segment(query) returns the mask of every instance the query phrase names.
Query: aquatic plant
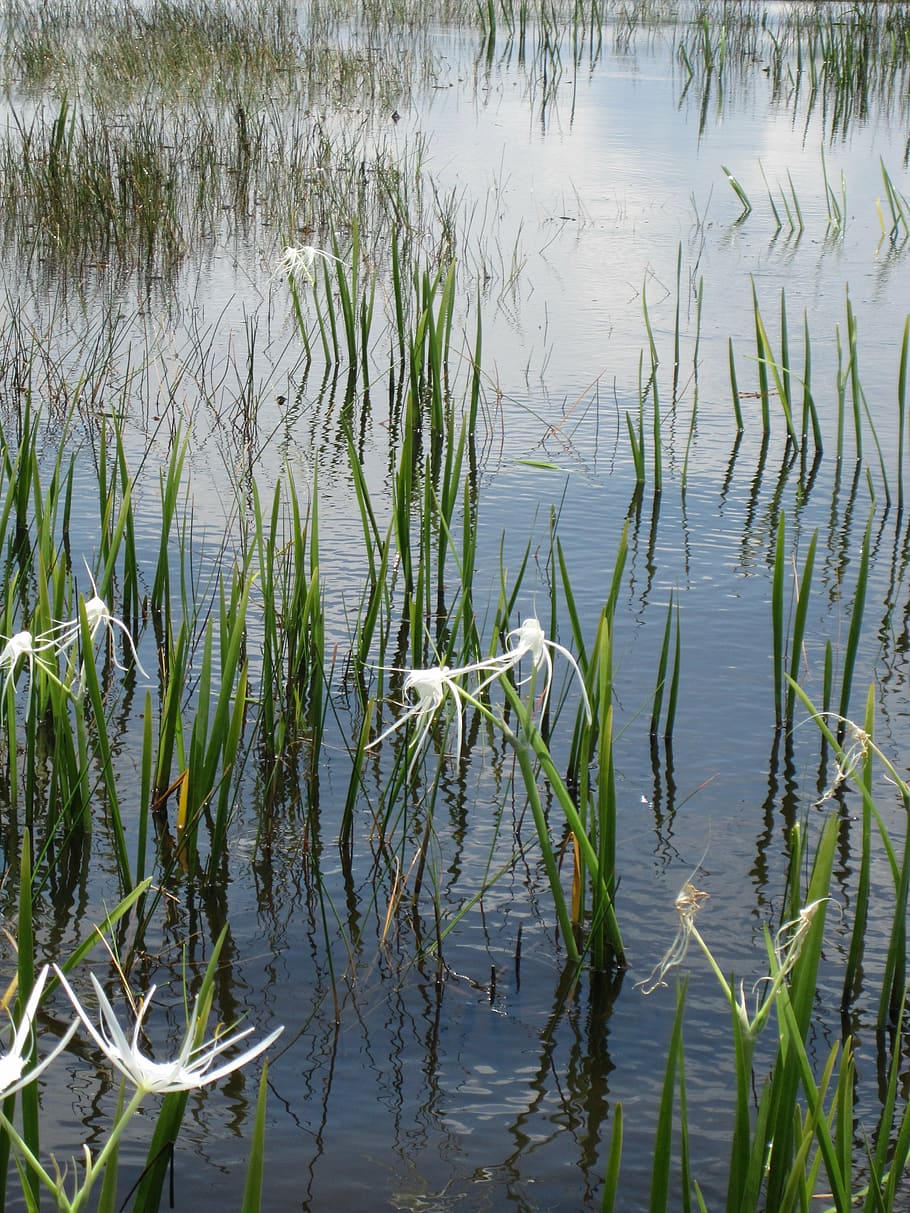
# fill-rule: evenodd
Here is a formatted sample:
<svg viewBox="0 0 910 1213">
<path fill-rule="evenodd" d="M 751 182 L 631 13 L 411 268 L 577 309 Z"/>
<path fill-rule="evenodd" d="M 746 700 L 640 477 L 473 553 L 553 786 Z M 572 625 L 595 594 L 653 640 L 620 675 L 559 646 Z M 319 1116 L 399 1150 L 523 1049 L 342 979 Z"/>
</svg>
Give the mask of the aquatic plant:
<svg viewBox="0 0 910 1213">
<path fill-rule="evenodd" d="M 599 947 L 602 964 L 623 962 L 622 941 L 612 902 L 614 872 L 605 870 L 597 846 L 597 833 L 585 825 L 564 779 L 560 775 L 536 719 L 545 711 L 553 676 L 551 649 L 565 655 L 578 677 L 588 727 L 593 726 L 593 714 L 582 674 L 575 659 L 565 647 L 549 638 L 537 619 L 532 616 L 507 634 L 508 648 L 501 654 L 454 671 L 445 666 L 408 672 L 404 686 L 415 691 L 418 699 L 366 748 L 376 745 L 415 719 L 420 723 L 408 769 L 408 779 L 440 708 L 449 697 L 455 705 L 459 754 L 463 736 L 462 705 L 473 707 L 494 727 L 515 752 L 533 817 L 563 942 L 571 961 L 580 962 L 578 938 L 587 935 L 577 912 L 574 917 L 569 913 L 558 870 L 556 851 L 538 792 L 536 761 L 556 797 L 597 894 L 600 910 L 595 919 L 598 932 L 606 925 L 609 959 Z M 486 697 L 493 683 L 500 686 L 520 728 L 516 731 L 507 722 L 506 717 L 487 706 Z M 531 658 L 531 673 L 513 685 L 512 673 L 525 656 Z M 543 669 L 546 681 L 538 695 L 536 685 L 537 673 Z M 457 680 L 474 676 L 475 682 L 470 690 Z M 581 905 L 581 892 L 576 889 L 572 902 Z M 527 685 L 526 697 L 519 693 Z"/>
<path fill-rule="evenodd" d="M 99 1027 L 95 1024 L 61 970 L 56 968 L 56 975 L 70 999 L 80 1021 L 104 1057 L 135 1089 L 133 1098 L 138 1101 L 150 1094 L 165 1094 L 195 1090 L 216 1082 L 255 1059 L 277 1039 L 284 1028 L 277 1028 L 261 1040 L 227 1061 L 221 1061 L 213 1068 L 215 1061 L 254 1031 L 252 1027 L 232 1032 L 221 1032 L 211 1041 L 200 1040 L 204 1031 L 206 1018 L 197 997 L 187 1023 L 186 1034 L 177 1054 L 172 1060 L 158 1061 L 147 1056 L 141 1049 L 141 1036 L 145 1031 L 143 1023 L 155 993 L 154 985 L 139 1001 L 131 1037 L 127 1037 L 108 998 L 94 972 L 90 976 L 99 1007 Z"/>
<path fill-rule="evenodd" d="M 0 1127 L 12 1144 L 24 1177 L 35 1178 L 50 1192 L 60 1213 L 74 1213 L 85 1208 L 96 1183 L 104 1176 L 106 1208 L 115 1189 L 108 1176 L 108 1167 L 116 1169 L 119 1145 L 127 1126 L 150 1094 L 178 1094 L 210 1085 L 247 1065 L 273 1044 L 283 1029 L 278 1027 L 250 1048 L 212 1068 L 214 1061 L 254 1030 L 250 1027 L 204 1042 L 203 1035 L 211 1003 L 211 982 L 204 983 L 190 1016 L 184 1041 L 174 1060 L 154 1061 L 141 1051 L 139 1037 L 154 989 L 148 992 L 139 1004 L 131 1041 L 127 1038 L 94 972 L 90 974 L 101 1012 L 101 1028 L 97 1028 L 62 971 L 55 966 L 54 972 L 70 998 L 77 1016 L 50 1053 L 23 1075 L 26 1062 L 24 1052 L 31 1049 L 35 1017 L 51 968 L 43 967 L 20 1017 L 11 1049 L 0 1060 L 0 1075 L 5 1077 L 1 1093 L 7 1098 L 34 1084 L 68 1044 L 81 1023 L 105 1060 L 116 1068 L 134 1088 L 128 1102 L 119 1108 L 116 1120 L 102 1148 L 93 1156 L 88 1146 L 83 1147 L 81 1177 L 76 1167 L 71 1181 L 66 1170 L 49 1172 L 36 1155 L 27 1128 L 23 1136 L 9 1118 L 8 1103 L 0 1113 Z M 256 1148 L 260 1150 L 264 1127 L 259 1125 Z"/>
</svg>

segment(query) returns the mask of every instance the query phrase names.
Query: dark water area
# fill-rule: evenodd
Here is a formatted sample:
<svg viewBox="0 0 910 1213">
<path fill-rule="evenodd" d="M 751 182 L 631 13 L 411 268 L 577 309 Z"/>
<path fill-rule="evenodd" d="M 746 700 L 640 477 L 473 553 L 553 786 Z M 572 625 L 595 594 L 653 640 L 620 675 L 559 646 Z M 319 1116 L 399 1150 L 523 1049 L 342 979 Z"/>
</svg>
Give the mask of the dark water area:
<svg viewBox="0 0 910 1213">
<path fill-rule="evenodd" d="M 157 1049 L 182 1034 L 182 974 L 199 975 L 223 924 L 229 933 L 216 986 L 217 1019 L 286 1029 L 270 1053 L 263 1209 L 568 1212 L 599 1209 L 617 1105 L 625 1122 L 619 1209 L 648 1208 L 661 1091 L 680 975 L 688 977 L 684 1037 L 692 1166 L 708 1209 L 724 1207 L 735 1096 L 729 1005 L 698 948 L 651 994 L 641 989 L 677 932 L 676 896 L 689 878 L 708 895 L 697 921 L 721 970 L 750 986 L 768 973 L 763 935 L 786 919 L 786 883 L 797 822 L 812 848 L 830 811 L 841 823 L 809 1053 L 819 1065 L 842 1030 L 841 989 L 856 893 L 861 798 L 847 785 L 827 797 L 836 773 L 807 711 L 797 706 L 792 729 L 775 723 L 771 598 L 778 527 L 784 517 L 788 629 L 809 544 L 818 539 L 798 677 L 813 702 L 822 700 L 827 641 L 839 695 L 865 544 L 869 570 L 848 715 L 861 722 L 871 684 L 879 748 L 906 776 L 910 711 L 910 529 L 898 495 L 910 472 L 899 442 L 898 371 L 910 300 L 907 226 L 891 231 L 881 165 L 907 203 L 907 88 L 880 89 L 853 115 L 838 94 L 800 90 L 765 52 L 729 52 L 723 72 L 688 71 L 679 47 L 695 45 L 687 21 L 644 23 L 631 34 L 612 5 L 600 40 L 574 60 L 568 33 L 555 76 L 501 35 L 489 54 L 474 32 L 434 23 L 413 53 L 433 56 L 432 81 L 378 105 L 365 142 L 403 160 L 422 148 L 423 174 L 453 213 L 459 367 L 469 364 L 479 311 L 483 332 L 473 609 L 490 644 L 500 593 L 528 559 L 514 614 L 557 619 L 560 644 L 576 649 L 553 537 L 558 537 L 581 633 L 592 644 L 624 533 L 627 545 L 613 632 L 618 911 L 628 966 L 605 973 L 568 966 L 524 790 L 506 743 L 468 714 L 463 762 L 452 761 L 452 729 L 435 729 L 413 788 L 385 802 L 399 740 L 368 754 L 353 807 L 352 845 L 340 845 L 361 712 L 347 663 L 369 569 L 343 425 L 350 425 L 382 534 L 392 521 L 395 458 L 384 346 L 376 340 L 374 390 L 349 400 L 316 363 L 305 372 L 278 259 L 290 235 L 252 220 L 245 234 L 225 224 L 185 256 L 171 282 L 94 270 L 68 283 L 9 240 L 3 263 L 6 329 L 21 325 L 73 379 L 103 332 L 111 343 L 110 382 L 130 382 L 123 437 L 133 471 L 140 576 L 150 588 L 162 536 L 159 482 L 180 424 L 191 434 L 179 514 L 188 520 L 197 601 L 218 602 L 215 579 L 243 547 L 240 524 L 286 473 L 309 509 L 316 477 L 328 711 L 318 754 L 301 744 L 274 774 L 255 746 L 233 774 L 228 843 L 215 879 L 169 867 L 159 838 L 153 867 L 166 892 L 133 960 L 134 989 L 157 982 L 161 1013 L 148 1030 Z M 175 1158 L 176 1209 L 239 1209 L 259 1077 L 254 1068 L 190 1099 Z M 103 827 L 59 870 L 35 911 L 38 942 L 50 960 L 67 953 L 119 895 L 112 842 Z M 116 1083 L 81 1049 L 49 1072 L 42 1089 L 42 1148 L 62 1160 L 102 1143 L 116 1103 Z M 874 848 L 864 985 L 843 1019 L 857 1041 L 856 1115 L 874 1117 L 878 1099 L 877 989 L 893 915 L 893 882 L 881 846 Z M 762 434 L 755 301 L 778 353 L 784 293 L 798 428 L 810 332 L 811 386 L 824 446 L 793 449 L 772 380 L 769 435 Z M 82 411 L 72 516 L 73 565 L 95 564 L 99 545 L 96 420 L 105 408 L 104 386 Z M 660 652 L 671 605 L 680 633 L 679 699 L 671 738 L 649 730 Z M 144 683 L 118 692 L 117 780 L 136 786 L 142 762 Z M 557 653 L 550 744 L 558 763 L 568 759 L 578 694 L 567 662 Z M 123 1194 L 141 1171 L 155 1118 L 152 1102 L 121 1151 Z M 873 792 L 900 847 L 906 822 L 892 783 L 876 768 Z M 247 624 L 251 688 L 261 673 L 261 604 L 254 591 Z M 658 368 L 662 490 L 655 491 L 651 329 Z M 571 843 L 552 796 L 545 805 L 570 887 Z M 4 804 L 3 862 L 14 870 L 20 839 L 14 809 Z M 628 426 L 644 435 L 647 482 L 637 487 Z M 368 662 L 365 685 L 384 688 L 383 728 L 394 720 L 396 696 Z M 60 432 L 38 367 L 32 396 L 48 408 L 47 451 Z M 155 670 L 155 634 L 144 625 L 138 654 Z M 322 119 L 333 138 L 351 116 L 328 105 Z M 770 1029 L 756 1051 L 756 1075 L 774 1061 Z M 738 434 L 729 369 L 732 345 L 744 431 Z M 725 172 L 730 169 L 754 205 L 745 217 Z M 8 442 L 18 407 L 6 383 L 3 407 Z M 125 823 L 129 852 L 137 846 L 139 812 Z M 786 222 L 784 200 L 801 209 L 801 228 Z M 189 729 L 195 701 L 191 682 L 183 702 Z M 840 225 L 832 220 L 832 198 L 847 203 Z M 757 5 L 772 23 L 784 8 Z M 62 998 L 47 1013 L 60 1026 Z"/>
</svg>

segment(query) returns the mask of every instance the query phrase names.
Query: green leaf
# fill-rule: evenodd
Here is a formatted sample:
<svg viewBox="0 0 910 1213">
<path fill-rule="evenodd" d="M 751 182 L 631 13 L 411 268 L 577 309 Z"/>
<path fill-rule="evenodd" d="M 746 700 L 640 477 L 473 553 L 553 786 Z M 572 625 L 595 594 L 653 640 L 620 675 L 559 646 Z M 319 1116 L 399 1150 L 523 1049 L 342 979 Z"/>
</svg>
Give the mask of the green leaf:
<svg viewBox="0 0 910 1213">
<path fill-rule="evenodd" d="M 562 472 L 566 470 L 558 465 L 548 461 L 525 458 L 515 460 L 518 464 L 532 468 L 543 470 Z"/>
<path fill-rule="evenodd" d="M 601 1213 L 613 1213 L 618 1186 L 623 1140 L 623 1116 L 621 1103 L 617 1103 L 614 1110 L 612 1135 L 601 1203 Z"/>
<path fill-rule="evenodd" d="M 264 1167 L 264 1158 L 268 1063 L 264 1062 L 257 1101 L 255 1123 L 249 1158 L 248 1168 L 241 1209 L 241 1213 L 260 1213 Z"/>
</svg>

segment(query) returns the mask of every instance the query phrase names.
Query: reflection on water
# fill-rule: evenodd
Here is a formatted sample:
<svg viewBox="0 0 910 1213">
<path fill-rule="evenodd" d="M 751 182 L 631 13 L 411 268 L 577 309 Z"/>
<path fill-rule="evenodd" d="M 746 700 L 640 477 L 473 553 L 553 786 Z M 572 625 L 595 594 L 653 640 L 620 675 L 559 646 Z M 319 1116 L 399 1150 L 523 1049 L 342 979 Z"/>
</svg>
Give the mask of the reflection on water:
<svg viewBox="0 0 910 1213">
<path fill-rule="evenodd" d="M 71 520 L 73 565 L 97 553 L 97 420 L 126 383 L 125 442 L 136 478 L 140 575 L 154 577 L 161 513 L 158 480 L 181 426 L 192 435 L 178 517 L 190 556 L 171 555 L 173 585 L 190 578 L 202 599 L 216 604 L 215 577 L 242 545 L 233 527 L 289 468 L 308 513 L 318 483 L 319 573 L 325 602 L 329 708 L 321 747 L 246 757 L 220 870 L 191 876 L 176 866 L 135 958 L 134 981 L 170 991 L 167 1026 L 179 1029 L 181 966 L 198 973 L 223 923 L 230 926 L 215 996 L 220 1019 L 287 1025 L 270 1070 L 267 1199 L 270 1209 L 598 1209 L 616 1104 L 625 1110 L 622 1209 L 647 1207 L 662 1072 L 675 1008 L 673 989 L 636 990 L 674 938 L 676 893 L 701 856 L 707 900 L 698 919 L 722 969 L 748 982 L 764 974 L 762 927 L 780 920 L 795 823 L 817 828 L 832 769 L 813 726 L 775 727 L 770 599 L 779 520 L 786 535 L 788 628 L 812 535 L 818 544 L 798 674 L 818 701 L 830 684 L 857 715 L 873 680 L 879 745 L 899 765 L 907 744 L 910 528 L 899 504 L 897 368 L 906 308 L 904 237 L 881 235 L 879 158 L 906 194 L 906 69 L 878 56 L 860 91 L 804 82 L 787 68 L 793 34 L 726 48 L 723 67 L 680 26 L 617 23 L 558 54 L 530 29 L 481 41 L 436 26 L 415 51 L 433 65 L 391 94 L 335 154 L 352 162 L 347 188 L 383 196 L 390 164 L 403 164 L 414 191 L 411 238 L 432 265 L 459 256 L 457 377 L 468 374 L 478 306 L 483 320 L 483 388 L 472 489 L 478 539 L 472 606 L 487 637 L 502 588 L 527 564 L 516 614 L 546 613 L 560 599 L 561 641 L 573 644 L 558 568 L 568 568 L 582 635 L 591 643 L 626 527 L 628 550 L 613 638 L 620 915 L 630 971 L 575 974 L 565 968 L 532 823 L 503 742 L 470 713 L 461 764 L 437 742 L 415 787 L 388 804 L 389 756 L 365 763 L 351 797 L 350 746 L 361 725 L 361 687 L 374 692 L 382 672 L 354 669 L 349 654 L 371 564 L 350 470 L 352 448 L 377 509 L 376 533 L 388 528 L 408 384 L 398 364 L 375 366 L 371 388 L 303 356 L 277 265 L 288 219 L 253 189 L 254 164 L 219 165 L 199 228 L 175 229 L 139 274 L 115 272 L 125 251 L 93 248 L 94 265 L 55 262 L 17 225 L 7 232 L 4 366 L 18 345 L 37 351 L 28 390 L 44 410 L 49 451 L 70 406 L 85 425 Z M 729 1011 L 700 956 L 691 956 L 685 1036 L 688 1110 L 697 1176 L 709 1208 L 724 1199 L 733 1097 Z M 178 1208 L 233 1202 L 255 1099 L 254 1079 L 242 1075 L 191 1104 L 177 1154 Z M 93 852 L 88 835 L 51 864 L 40 930 L 48 955 L 63 954 L 116 887 L 110 843 Z M 116 1092 L 73 1055 L 66 1098 L 48 1092 L 45 1148 L 64 1156 L 103 1135 Z M 854 799 L 842 788 L 833 802 L 842 819 L 834 891 L 845 912 L 831 915 L 817 1005 L 838 1028 L 857 861 Z M 783 363 L 782 290 L 786 293 L 793 406 L 802 449 L 787 443 L 776 387 L 761 391 L 754 299 Z M 680 696 L 671 733 L 649 729 L 658 659 L 671 602 L 680 637 Z M 299 163 L 289 153 L 298 131 L 282 114 L 255 154 L 295 170 L 311 192 L 322 173 L 315 116 Z M 857 1104 L 875 1103 L 874 995 L 859 989 L 845 1012 L 864 1059 Z M 132 687 L 120 705 L 121 760 L 139 766 L 141 706 Z M 386 305 L 388 218 L 374 200 L 375 231 L 363 236 Z M 865 621 L 852 675 L 844 659 L 866 547 Z M 875 969 L 891 928 L 888 905 L 871 905 L 866 960 Z M 199 143 L 205 122 L 181 109 L 161 138 Z M 195 177 L 176 164 L 177 220 L 188 220 Z M 565 761 L 571 741 L 568 709 L 552 718 L 554 751 Z M 15 867 L 19 842 L 14 811 L 2 837 L 6 865 Z M 26 387 L 4 376 L 4 414 L 12 420 Z M 393 665 L 407 667 L 415 641 L 404 619 Z M 641 435 L 646 483 L 636 485 L 629 432 Z M 654 405 L 661 424 L 662 491 L 655 492 Z M 754 204 L 746 218 L 721 166 L 728 166 Z M 818 451 L 802 408 L 810 392 L 824 442 Z M 129 1183 L 143 1166 L 142 1141 L 123 1156 Z M 568 885 L 571 846 L 550 803 Z M 250 114 L 223 112 L 234 147 Z M 261 674 L 255 619 L 249 633 L 251 681 Z M 173 831 L 159 822 L 158 862 L 174 847 Z M 881 782 L 889 825 L 899 830 L 898 805 Z M 797 198 L 800 226 L 773 219 Z"/>
</svg>

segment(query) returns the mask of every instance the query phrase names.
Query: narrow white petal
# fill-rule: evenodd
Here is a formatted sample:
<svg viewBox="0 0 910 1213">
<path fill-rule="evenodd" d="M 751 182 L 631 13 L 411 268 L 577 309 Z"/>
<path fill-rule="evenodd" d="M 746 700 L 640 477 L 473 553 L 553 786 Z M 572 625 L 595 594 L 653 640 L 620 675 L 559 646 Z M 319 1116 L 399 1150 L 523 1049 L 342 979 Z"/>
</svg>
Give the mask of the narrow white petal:
<svg viewBox="0 0 910 1213">
<path fill-rule="evenodd" d="M 241 1068 L 265 1051 L 278 1037 L 284 1031 L 283 1024 L 271 1032 L 261 1041 L 227 1063 L 220 1067 L 205 1074 L 201 1079 L 198 1085 L 209 1085 L 217 1081 L 221 1078 Z"/>
<path fill-rule="evenodd" d="M 29 1044 L 35 1016 L 41 998 L 48 973 L 48 967 L 45 965 L 33 986 L 14 1036 L 14 1040 L 10 1052 L 10 1056 L 21 1057 L 24 1050 Z"/>
<path fill-rule="evenodd" d="M 133 1050 L 113 1009 L 96 976 L 92 973 L 91 978 L 98 1000 L 101 1017 L 107 1030 L 108 1047 L 106 1051 L 110 1057 L 112 1049 L 116 1049 L 121 1057 L 128 1057 Z M 141 1017 L 137 1019 L 137 1030 L 140 1021 Z"/>
</svg>

